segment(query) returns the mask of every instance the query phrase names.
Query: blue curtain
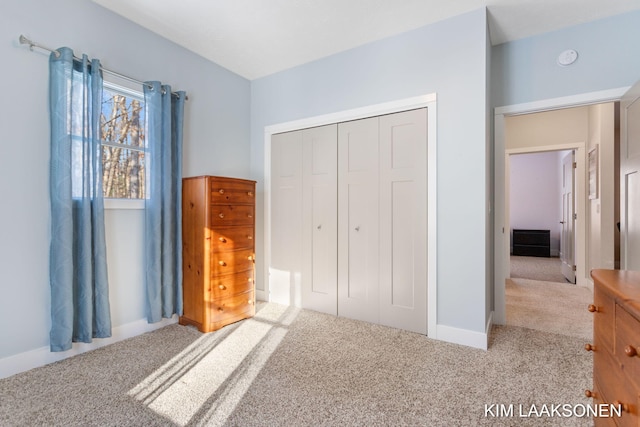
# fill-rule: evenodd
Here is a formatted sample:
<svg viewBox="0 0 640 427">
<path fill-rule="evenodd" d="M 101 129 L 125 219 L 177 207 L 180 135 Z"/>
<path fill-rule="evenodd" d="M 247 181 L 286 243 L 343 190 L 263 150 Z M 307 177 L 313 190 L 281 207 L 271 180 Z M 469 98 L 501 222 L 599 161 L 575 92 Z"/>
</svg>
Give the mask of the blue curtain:
<svg viewBox="0 0 640 427">
<path fill-rule="evenodd" d="M 170 86 L 155 82 L 146 82 L 144 86 L 148 146 L 147 181 L 147 197 L 145 201 L 145 237 L 147 316 L 149 323 L 157 322 L 174 314 L 182 314 L 182 250 L 181 217 L 182 140 L 185 93 L 179 92 L 172 94 Z"/>
<path fill-rule="evenodd" d="M 102 184 L 102 169 L 100 135 L 100 119 L 102 96 L 102 79 L 99 60 L 89 61 L 85 54 L 81 60 L 74 59 L 72 49 L 62 47 L 50 55 L 50 115 L 51 129 L 50 188 L 51 210 L 50 281 L 51 291 L 51 318 L 50 345 L 51 351 L 64 351 L 70 349 L 73 342 L 91 342 L 93 338 L 111 337 L 111 324 L 109 304 Z"/>
</svg>

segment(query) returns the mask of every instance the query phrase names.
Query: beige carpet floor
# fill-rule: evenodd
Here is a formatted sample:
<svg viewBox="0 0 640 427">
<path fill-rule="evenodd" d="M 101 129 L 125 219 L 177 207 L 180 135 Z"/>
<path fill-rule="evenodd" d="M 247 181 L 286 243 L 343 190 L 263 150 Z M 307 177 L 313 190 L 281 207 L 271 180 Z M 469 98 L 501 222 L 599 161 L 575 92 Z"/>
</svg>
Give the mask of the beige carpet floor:
<svg viewBox="0 0 640 427">
<path fill-rule="evenodd" d="M 511 278 L 520 278 L 550 282 L 569 283 L 562 274 L 561 269 L 561 262 L 559 258 L 555 257 L 538 257 L 510 256 Z"/>
<path fill-rule="evenodd" d="M 507 279 L 505 288 L 507 325 L 517 326 L 585 339 L 585 343 L 591 341 L 593 334 L 593 314 L 586 309 L 593 301 L 593 292 L 588 288 L 568 283 L 558 283 L 516 278 Z"/>
<path fill-rule="evenodd" d="M 494 326 L 488 351 L 437 341 L 409 332 L 270 303 L 260 304 L 257 316 L 206 335 L 184 326 L 173 325 L 71 358 L 0 380 L 0 426 L 441 426 L 591 426 L 592 419 L 577 417 L 521 417 L 518 408 L 541 408 L 545 404 L 589 405 L 583 393 L 592 383 L 592 356 L 582 349 L 583 339 L 516 326 Z M 499 416 L 494 405 L 515 409 L 509 416 Z"/>
</svg>

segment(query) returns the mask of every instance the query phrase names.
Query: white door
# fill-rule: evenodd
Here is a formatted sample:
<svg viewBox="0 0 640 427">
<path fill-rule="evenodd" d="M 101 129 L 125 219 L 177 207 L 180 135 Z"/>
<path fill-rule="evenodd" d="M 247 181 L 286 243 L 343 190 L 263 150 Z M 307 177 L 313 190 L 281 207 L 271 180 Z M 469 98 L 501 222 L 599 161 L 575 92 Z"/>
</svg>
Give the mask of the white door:
<svg viewBox="0 0 640 427">
<path fill-rule="evenodd" d="M 427 334 L 427 171 L 427 109 L 421 109 L 382 116 L 379 123 L 380 135 L 380 308 L 380 324 L 420 333 Z"/>
<path fill-rule="evenodd" d="M 337 145 L 337 124 L 302 130 L 302 209 L 303 213 L 302 236 L 302 307 L 330 314 L 337 315 Z"/>
<path fill-rule="evenodd" d="M 301 306 L 302 292 L 301 272 L 302 268 L 302 168 L 302 131 L 297 131 L 273 135 L 271 149 L 272 154 L 271 171 L 271 252 L 269 270 L 269 294 L 270 301 L 287 305 Z"/>
<path fill-rule="evenodd" d="M 573 151 L 563 158 L 562 167 L 562 219 L 560 222 L 562 225 L 560 247 L 560 256 L 562 273 L 569 282 L 576 283 L 575 264 L 575 249 L 574 236 L 575 214 L 574 176 L 575 152 Z"/>
<path fill-rule="evenodd" d="M 338 124 L 338 308 L 338 314 L 345 317 L 375 323 L 379 320 L 379 243 L 378 178 L 379 144 L 378 117 Z"/>
<path fill-rule="evenodd" d="M 621 210 L 620 214 L 621 218 L 621 268 L 627 270 L 640 270 L 640 82 L 634 85 L 624 96 L 620 105 L 621 111 L 620 188 Z"/>
</svg>

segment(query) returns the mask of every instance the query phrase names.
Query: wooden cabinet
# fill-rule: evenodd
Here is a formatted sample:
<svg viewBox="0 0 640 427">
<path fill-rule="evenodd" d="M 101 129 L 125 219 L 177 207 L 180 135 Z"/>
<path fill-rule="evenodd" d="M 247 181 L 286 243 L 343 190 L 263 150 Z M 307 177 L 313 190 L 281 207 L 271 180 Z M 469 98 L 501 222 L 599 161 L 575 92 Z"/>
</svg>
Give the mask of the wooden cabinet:
<svg viewBox="0 0 640 427">
<path fill-rule="evenodd" d="M 183 178 L 182 218 L 183 240 L 183 314 L 178 321 L 183 325 L 193 325 L 203 332 L 213 331 L 233 322 L 253 316 L 255 312 L 254 264 L 255 244 L 255 181 L 211 176 Z"/>
<path fill-rule="evenodd" d="M 594 341 L 584 347 L 594 354 L 593 389 L 586 391 L 587 397 L 594 397 L 594 404 L 614 405 L 622 411 L 620 416 L 595 418 L 596 425 L 640 426 L 639 408 L 640 404 L 640 272 L 613 270 L 593 270 L 591 275 L 594 280 L 594 303 L 587 308 L 594 314 Z"/>
</svg>

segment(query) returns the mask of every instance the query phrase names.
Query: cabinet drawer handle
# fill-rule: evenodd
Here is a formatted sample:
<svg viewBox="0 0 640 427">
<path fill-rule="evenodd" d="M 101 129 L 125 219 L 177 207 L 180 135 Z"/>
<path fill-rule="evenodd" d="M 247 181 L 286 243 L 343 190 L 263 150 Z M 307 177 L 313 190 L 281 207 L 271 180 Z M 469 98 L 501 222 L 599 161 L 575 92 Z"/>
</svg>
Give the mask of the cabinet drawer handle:
<svg viewBox="0 0 640 427">
<path fill-rule="evenodd" d="M 226 262 L 221 260 L 220 262 L 219 260 L 219 265 L 221 266 L 225 266 L 227 265 Z"/>
<path fill-rule="evenodd" d="M 249 218 L 253 218 L 253 215 L 251 214 L 247 214 L 248 219 Z"/>
<path fill-rule="evenodd" d="M 222 313 L 224 310 L 221 306 L 220 308 L 219 306 L 218 311 Z"/>
<path fill-rule="evenodd" d="M 586 345 L 585 343 L 584 349 L 587 351 L 594 351 L 596 350 L 595 346 L 589 343 L 587 343 Z"/>
<path fill-rule="evenodd" d="M 252 240 L 253 238 L 253 236 L 249 235 L 247 237 L 248 240 Z"/>
<path fill-rule="evenodd" d="M 618 407 L 619 407 L 623 410 L 621 411 L 628 412 L 629 410 L 629 405 L 625 403 L 623 403 L 618 400 L 615 401 L 611 404 Z"/>
<path fill-rule="evenodd" d="M 592 313 L 598 312 L 598 311 L 597 307 L 593 304 L 590 304 L 588 307 L 588 311 Z"/>
<path fill-rule="evenodd" d="M 588 389 L 586 390 L 585 391 L 585 396 L 588 398 L 596 398 L 597 396 L 597 394 L 595 392 Z"/>
<path fill-rule="evenodd" d="M 255 194 L 251 191 L 248 191 L 247 194 L 247 195 L 251 197 Z"/>
<path fill-rule="evenodd" d="M 225 217 L 224 213 L 219 213 L 219 215 L 218 215 L 221 219 Z"/>
<path fill-rule="evenodd" d="M 252 305 L 253 304 L 253 300 L 249 299 L 248 302 L 249 305 Z"/>
<path fill-rule="evenodd" d="M 248 282 L 251 283 L 253 282 L 253 279 L 252 278 L 248 278 Z"/>
<path fill-rule="evenodd" d="M 249 256 L 246 258 L 250 261 L 253 261 L 254 259 L 254 257 L 250 255 L 251 256 Z"/>
<path fill-rule="evenodd" d="M 222 237 L 220 237 L 219 240 L 220 242 L 225 243 L 227 242 L 226 238 Z"/>
<path fill-rule="evenodd" d="M 220 191 L 219 192 L 220 194 L 224 194 L 225 192 L 226 191 L 222 188 L 218 190 Z"/>
<path fill-rule="evenodd" d="M 226 286 L 225 286 L 221 284 L 220 286 L 219 284 L 219 289 L 221 290 L 225 290 L 226 288 Z"/>
<path fill-rule="evenodd" d="M 631 345 L 627 345 L 624 350 L 626 355 L 626 356 L 631 357 L 637 356 L 638 354 L 636 347 L 635 347 Z"/>
</svg>

